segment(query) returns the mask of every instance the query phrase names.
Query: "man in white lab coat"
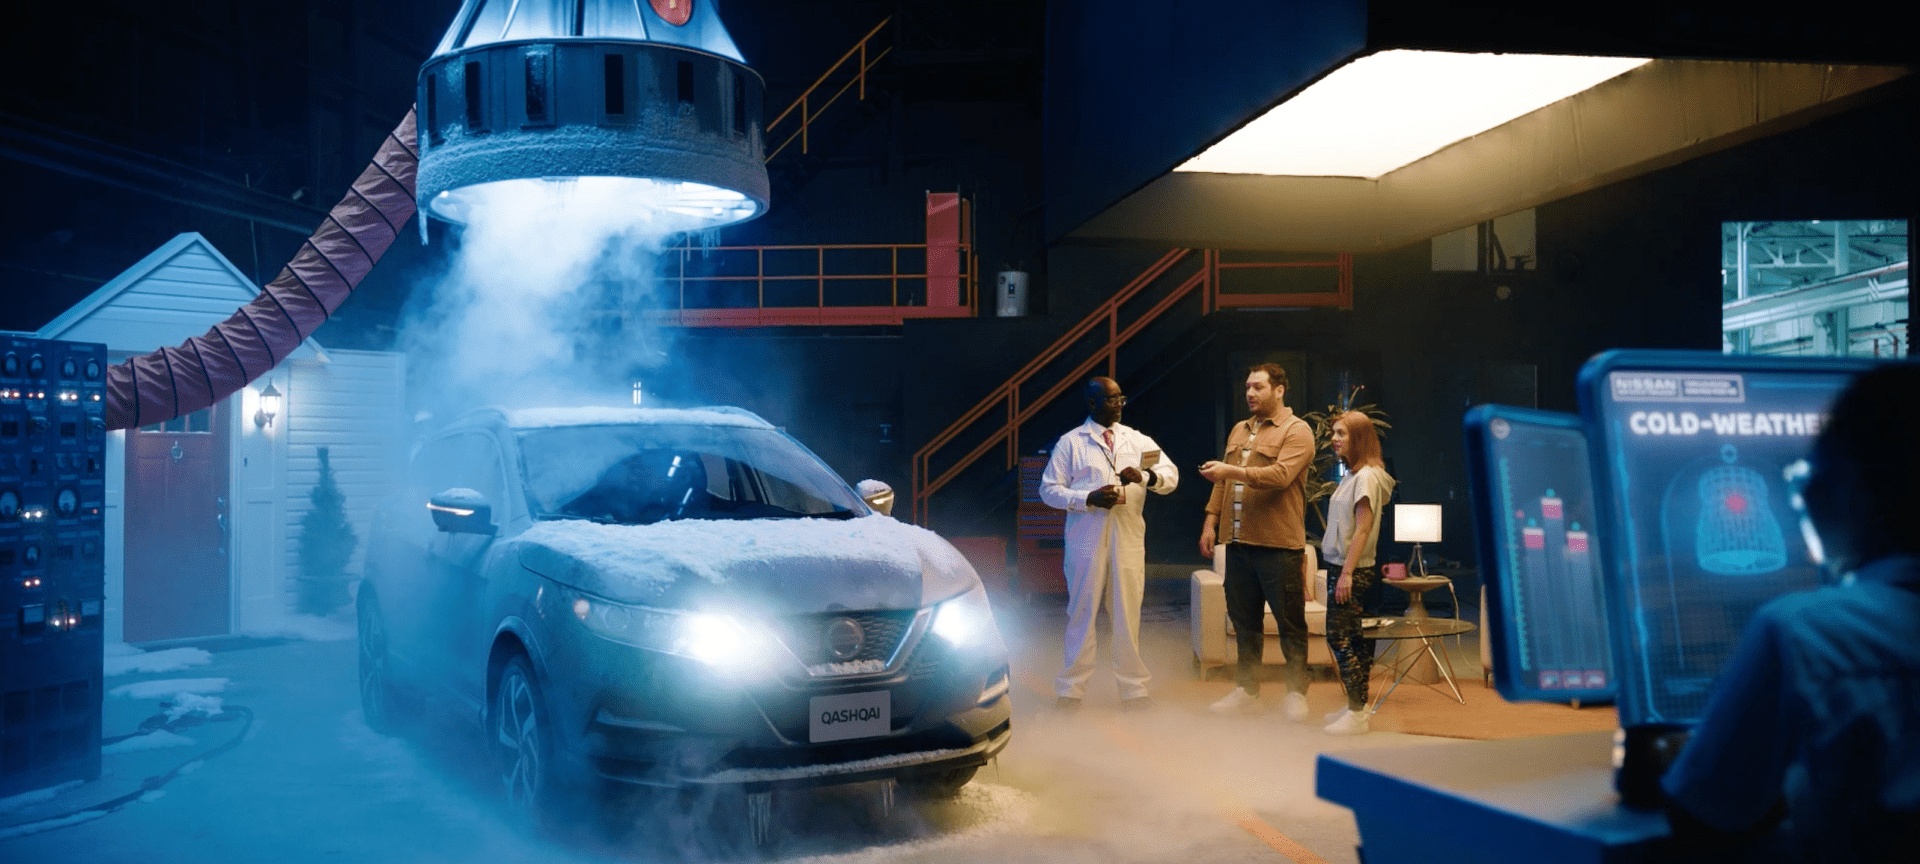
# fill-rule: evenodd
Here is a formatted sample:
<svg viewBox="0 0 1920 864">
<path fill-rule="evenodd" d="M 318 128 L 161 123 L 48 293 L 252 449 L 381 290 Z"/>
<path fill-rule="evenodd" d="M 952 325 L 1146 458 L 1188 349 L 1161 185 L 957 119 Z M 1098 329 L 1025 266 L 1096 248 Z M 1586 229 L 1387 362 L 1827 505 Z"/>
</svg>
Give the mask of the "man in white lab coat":
<svg viewBox="0 0 1920 864">
<path fill-rule="evenodd" d="M 1069 620 L 1064 642 L 1064 666 L 1055 683 L 1058 706 L 1071 709 L 1080 705 L 1093 670 L 1095 653 L 1094 621 L 1104 595 L 1113 629 L 1111 651 L 1123 709 L 1150 708 L 1149 675 L 1138 648 L 1139 617 L 1145 578 L 1143 504 L 1146 490 L 1165 495 L 1175 490 L 1179 472 L 1151 438 L 1119 422 L 1126 399 L 1116 381 L 1102 377 L 1089 380 L 1085 389 L 1089 417 L 1083 424 L 1060 437 L 1040 481 L 1040 497 L 1049 506 L 1066 511 L 1064 568 L 1069 590 Z"/>
</svg>

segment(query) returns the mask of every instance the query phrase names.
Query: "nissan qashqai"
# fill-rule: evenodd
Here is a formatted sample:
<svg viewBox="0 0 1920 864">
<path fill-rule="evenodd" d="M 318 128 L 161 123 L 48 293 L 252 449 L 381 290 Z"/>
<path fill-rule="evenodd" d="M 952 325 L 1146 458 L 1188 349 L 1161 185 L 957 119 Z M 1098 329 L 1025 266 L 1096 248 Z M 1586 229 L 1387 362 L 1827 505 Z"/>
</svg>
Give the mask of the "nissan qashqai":
<svg viewBox="0 0 1920 864">
<path fill-rule="evenodd" d="M 951 795 L 1008 743 L 1010 724 L 1008 657 L 979 578 L 965 559 L 937 535 L 878 512 L 799 442 L 759 417 L 737 409 L 579 409 L 477 411 L 419 445 L 398 497 L 384 507 L 369 540 L 365 579 L 357 594 L 360 692 L 367 724 L 385 730 L 429 703 L 452 706 L 480 728 L 510 805 L 530 813 L 550 804 L 560 791 L 620 786 L 769 788 L 893 779 L 909 790 Z M 875 503 L 892 493 L 873 483 Z"/>
</svg>

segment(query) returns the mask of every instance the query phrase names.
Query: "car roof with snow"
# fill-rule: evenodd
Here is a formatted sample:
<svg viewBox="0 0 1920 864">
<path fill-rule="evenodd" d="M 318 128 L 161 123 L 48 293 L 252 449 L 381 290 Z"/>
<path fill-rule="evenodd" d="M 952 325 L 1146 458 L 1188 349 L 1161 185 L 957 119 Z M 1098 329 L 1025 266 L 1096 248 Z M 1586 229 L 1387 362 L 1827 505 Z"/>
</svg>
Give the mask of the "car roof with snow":
<svg viewBox="0 0 1920 864">
<path fill-rule="evenodd" d="M 690 425 L 773 430 L 777 428 L 760 416 L 744 409 L 730 406 L 714 406 L 694 408 L 645 408 L 594 406 L 520 409 L 488 408 L 473 410 L 434 432 L 434 436 L 483 429 L 526 431 L 578 427 L 605 426 Z"/>
<path fill-rule="evenodd" d="M 741 408 L 726 406 L 690 408 L 587 407 L 518 409 L 502 411 L 508 426 L 517 430 L 580 426 L 641 425 L 694 425 L 773 429 L 773 425 L 756 414 Z"/>
</svg>

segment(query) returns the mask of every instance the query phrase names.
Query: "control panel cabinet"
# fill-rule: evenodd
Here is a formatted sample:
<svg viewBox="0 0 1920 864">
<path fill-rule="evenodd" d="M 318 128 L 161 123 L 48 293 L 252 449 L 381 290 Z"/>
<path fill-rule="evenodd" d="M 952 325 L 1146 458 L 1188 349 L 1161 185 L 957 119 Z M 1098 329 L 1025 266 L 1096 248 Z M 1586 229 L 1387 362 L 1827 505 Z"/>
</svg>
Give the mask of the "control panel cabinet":
<svg viewBox="0 0 1920 864">
<path fill-rule="evenodd" d="M 77 779 L 90 780 L 99 776 L 103 663 L 105 444 L 104 404 L 106 369 L 106 346 L 0 335 L 0 798 Z"/>
</svg>

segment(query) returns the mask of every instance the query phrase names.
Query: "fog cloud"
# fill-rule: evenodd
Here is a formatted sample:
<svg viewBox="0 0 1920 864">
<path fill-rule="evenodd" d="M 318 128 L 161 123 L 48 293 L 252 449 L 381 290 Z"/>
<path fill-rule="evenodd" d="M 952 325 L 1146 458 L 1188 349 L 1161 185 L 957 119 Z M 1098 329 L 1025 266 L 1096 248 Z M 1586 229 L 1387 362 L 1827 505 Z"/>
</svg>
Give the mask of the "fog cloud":
<svg viewBox="0 0 1920 864">
<path fill-rule="evenodd" d="M 483 405 L 530 406 L 628 402 L 634 374 L 666 365 L 670 357 L 667 331 L 643 325 L 639 312 L 662 307 L 656 294 L 655 263 L 663 248 L 679 236 L 651 202 L 635 198 L 634 187 L 585 179 L 496 183 L 468 190 L 472 220 L 459 231 L 449 269 L 428 285 L 402 329 L 401 343 L 412 365 L 409 388 L 416 405 L 444 419 Z"/>
</svg>

